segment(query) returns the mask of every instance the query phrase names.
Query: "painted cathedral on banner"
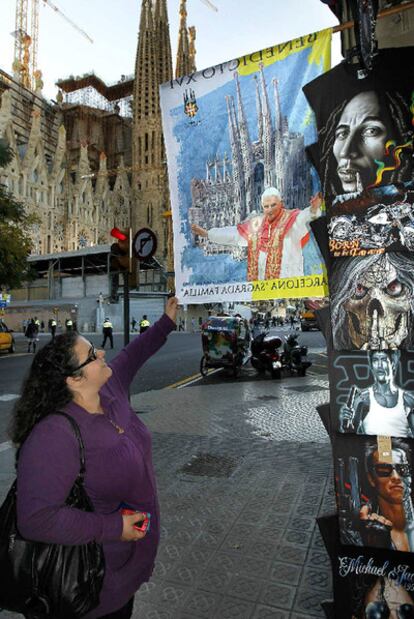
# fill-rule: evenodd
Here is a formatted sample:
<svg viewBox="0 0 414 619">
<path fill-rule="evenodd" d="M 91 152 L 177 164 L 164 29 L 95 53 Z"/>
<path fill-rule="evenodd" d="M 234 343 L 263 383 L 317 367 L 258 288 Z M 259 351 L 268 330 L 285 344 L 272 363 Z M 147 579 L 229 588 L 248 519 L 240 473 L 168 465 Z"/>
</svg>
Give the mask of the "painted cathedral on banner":
<svg viewBox="0 0 414 619">
<path fill-rule="evenodd" d="M 303 134 L 290 131 L 287 117 L 281 115 L 279 84 L 277 79 L 272 79 L 271 84 L 266 84 L 263 68 L 252 78 L 255 82 L 257 121 L 256 133 L 257 139 L 253 140 L 248 126 L 237 71 L 234 76 L 236 83 L 236 97 L 226 96 L 229 139 L 231 147 L 230 156 L 227 152 L 221 157 L 206 161 L 206 174 L 204 179 L 192 178 L 191 187 L 192 204 L 189 210 L 189 221 L 209 229 L 219 227 L 235 225 L 261 212 L 260 200 L 265 187 L 276 186 L 280 191 L 287 209 L 300 209 L 307 205 L 312 189 L 310 170 L 306 157 Z M 199 238 L 199 242 L 206 254 L 231 252 L 235 259 L 243 259 L 246 249 L 236 247 L 229 250 L 229 246 L 222 246 L 210 243 L 205 239 Z"/>
</svg>

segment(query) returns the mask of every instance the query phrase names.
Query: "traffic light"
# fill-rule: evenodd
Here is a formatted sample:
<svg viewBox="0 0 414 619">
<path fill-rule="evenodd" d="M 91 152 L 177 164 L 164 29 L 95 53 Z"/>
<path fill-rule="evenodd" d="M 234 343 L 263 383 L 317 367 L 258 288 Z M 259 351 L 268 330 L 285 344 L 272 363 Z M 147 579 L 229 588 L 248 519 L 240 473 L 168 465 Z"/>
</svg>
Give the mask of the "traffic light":
<svg viewBox="0 0 414 619">
<path fill-rule="evenodd" d="M 131 252 L 131 240 L 129 234 L 118 229 L 115 226 L 111 231 L 110 235 L 118 240 L 111 245 L 111 266 L 113 270 L 129 271 L 130 269 L 132 255 Z"/>
</svg>

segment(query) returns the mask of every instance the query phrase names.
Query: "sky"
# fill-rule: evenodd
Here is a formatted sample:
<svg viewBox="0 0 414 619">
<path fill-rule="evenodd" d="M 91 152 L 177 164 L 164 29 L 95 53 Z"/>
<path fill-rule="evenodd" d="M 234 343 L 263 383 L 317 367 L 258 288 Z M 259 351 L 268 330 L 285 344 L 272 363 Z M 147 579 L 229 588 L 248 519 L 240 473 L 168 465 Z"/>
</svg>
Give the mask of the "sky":
<svg viewBox="0 0 414 619">
<path fill-rule="evenodd" d="M 93 45 L 63 18 L 40 0 L 38 64 L 43 73 L 44 87 L 43 94 L 50 99 L 55 99 L 57 92 L 55 82 L 72 74 L 76 76 L 93 71 L 107 83 L 117 82 L 122 74 L 131 75 L 134 71 L 141 0 L 52 0 L 54 4 L 94 40 Z M 302 35 L 336 25 L 338 21 L 327 6 L 319 0 L 211 0 L 219 10 L 214 12 L 201 0 L 188 0 L 188 26 L 193 25 L 197 28 L 196 50 L 197 69 L 202 69 Z M 16 0 L 0 0 L 0 68 L 10 74 L 13 59 L 14 39 L 11 34 L 14 30 Z M 167 0 L 169 16 L 172 50 L 174 60 L 177 46 L 179 15 L 179 0 Z M 332 66 L 341 61 L 339 34 L 333 39 Z"/>
</svg>

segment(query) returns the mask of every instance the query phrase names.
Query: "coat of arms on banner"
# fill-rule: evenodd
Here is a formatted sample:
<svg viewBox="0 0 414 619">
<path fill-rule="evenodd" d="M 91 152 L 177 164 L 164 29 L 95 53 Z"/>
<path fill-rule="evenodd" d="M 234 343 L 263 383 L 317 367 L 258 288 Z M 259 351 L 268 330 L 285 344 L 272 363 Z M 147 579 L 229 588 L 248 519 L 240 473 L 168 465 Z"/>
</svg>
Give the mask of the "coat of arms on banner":
<svg viewBox="0 0 414 619">
<path fill-rule="evenodd" d="M 183 94 L 184 102 L 184 112 L 189 118 L 193 118 L 197 114 L 198 108 L 196 100 L 195 93 L 193 89 L 189 89 L 184 91 L 184 96 Z"/>
<path fill-rule="evenodd" d="M 331 31 L 327 30 L 301 37 L 171 81 L 161 86 L 161 102 L 173 217 L 176 288 L 180 300 L 185 303 L 326 296 L 326 283 L 322 259 L 310 232 L 309 223 L 322 212 L 318 178 L 308 163 L 305 148 L 316 139 L 316 131 L 313 117 L 302 91 L 302 86 L 329 68 Z"/>
</svg>

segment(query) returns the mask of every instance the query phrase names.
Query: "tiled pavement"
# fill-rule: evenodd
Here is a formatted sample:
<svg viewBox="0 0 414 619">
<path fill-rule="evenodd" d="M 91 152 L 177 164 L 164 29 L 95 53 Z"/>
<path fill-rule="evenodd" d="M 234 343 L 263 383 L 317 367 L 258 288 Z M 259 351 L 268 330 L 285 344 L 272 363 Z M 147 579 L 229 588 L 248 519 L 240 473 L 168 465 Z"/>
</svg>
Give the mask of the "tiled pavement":
<svg viewBox="0 0 414 619">
<path fill-rule="evenodd" d="M 162 515 L 162 538 L 153 579 L 143 586 L 136 597 L 133 619 L 299 619 L 324 617 L 319 603 L 331 596 L 329 561 L 315 524 L 315 516 L 333 508 L 330 443 L 315 410 L 315 405 L 328 400 L 327 382 L 320 375 L 304 379 L 288 378 L 280 382 L 268 380 L 239 382 L 223 377 L 223 382 L 146 393 L 133 397 L 133 402 L 153 434 L 154 460 L 157 473 Z M 0 492 L 2 496 L 13 474 L 11 449 L 0 453 Z M 11 613 L 0 612 L 2 619 L 19 617 Z"/>
</svg>

